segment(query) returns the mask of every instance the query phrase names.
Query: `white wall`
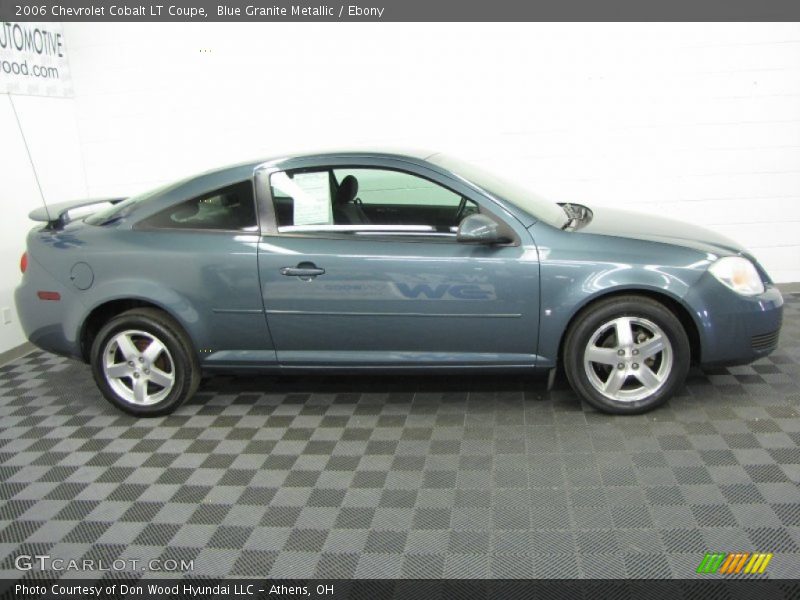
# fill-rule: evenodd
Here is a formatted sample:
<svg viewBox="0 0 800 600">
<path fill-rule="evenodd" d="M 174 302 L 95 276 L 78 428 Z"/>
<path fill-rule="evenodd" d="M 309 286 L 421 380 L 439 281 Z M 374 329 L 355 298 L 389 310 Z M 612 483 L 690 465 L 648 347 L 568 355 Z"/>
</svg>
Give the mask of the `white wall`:
<svg viewBox="0 0 800 600">
<path fill-rule="evenodd" d="M 420 146 L 449 151 L 520 179 L 553 199 L 623 206 L 698 222 L 736 238 L 751 248 L 778 281 L 800 281 L 800 24 L 338 24 L 162 25 L 66 24 L 65 29 L 76 94 L 75 100 L 20 96 L 14 98 L 48 203 L 88 195 L 133 193 L 181 175 L 246 158 L 280 154 L 289 150 L 367 144 Z M 0 95 L 0 159 L 3 177 L 2 201 L 9 207 L 0 223 L 0 308 L 13 308 L 13 290 L 19 279 L 18 261 L 30 223 L 25 215 L 41 201 L 7 95 Z M 10 325 L 0 323 L 0 352 L 24 341 L 14 311 Z"/>
<path fill-rule="evenodd" d="M 552 199 L 621 206 L 695 221 L 740 240 L 754 251 L 777 281 L 800 281 L 800 24 L 75 24 L 64 24 L 76 99 L 15 98 L 48 202 L 89 195 L 130 194 L 189 173 L 246 158 L 274 156 L 289 151 L 368 144 L 422 147 L 445 150 L 520 179 Z M 12 292 L 19 279 L 18 261 L 30 223 L 25 214 L 41 202 L 7 96 L 0 94 L 0 157 L 3 203 L 12 207 L 0 222 L 0 308 L 13 306 Z M 0 352 L 24 341 L 16 322 L 3 326 L 0 312 Z"/>
<path fill-rule="evenodd" d="M 187 173 L 245 158 L 278 155 L 289 150 L 376 143 L 442 149 L 516 176 L 552 199 L 623 206 L 698 222 L 736 238 L 752 249 L 777 281 L 800 281 L 800 24 L 134 24 L 66 24 L 89 192 L 100 195 L 134 192 Z"/>
<path fill-rule="evenodd" d="M 0 221 L 0 324 L 0 353 L 24 343 L 25 339 L 16 315 L 13 293 L 20 280 L 19 260 L 25 248 L 25 236 L 34 224 L 27 219 L 28 212 L 42 205 L 42 200 L 12 107 L 12 101 L 8 94 L 0 94 L 0 170 L 2 214 Z M 13 99 L 24 134 L 27 139 L 46 201 L 52 203 L 86 195 L 86 189 L 76 123 L 73 99 L 67 99 L 14 95 Z M 5 323 L 3 309 L 9 309 L 11 322 Z"/>
</svg>

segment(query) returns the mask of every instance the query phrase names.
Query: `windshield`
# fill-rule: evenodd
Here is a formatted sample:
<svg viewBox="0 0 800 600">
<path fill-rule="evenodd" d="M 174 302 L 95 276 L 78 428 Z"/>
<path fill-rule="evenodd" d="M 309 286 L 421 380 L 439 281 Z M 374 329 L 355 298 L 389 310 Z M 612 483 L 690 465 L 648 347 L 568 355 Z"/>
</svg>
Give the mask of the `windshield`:
<svg viewBox="0 0 800 600">
<path fill-rule="evenodd" d="M 426 160 L 450 171 L 491 194 L 512 203 L 535 218 L 560 229 L 567 221 L 565 211 L 557 204 L 537 195 L 526 188 L 488 172 L 471 164 L 443 154 L 436 154 Z"/>
</svg>

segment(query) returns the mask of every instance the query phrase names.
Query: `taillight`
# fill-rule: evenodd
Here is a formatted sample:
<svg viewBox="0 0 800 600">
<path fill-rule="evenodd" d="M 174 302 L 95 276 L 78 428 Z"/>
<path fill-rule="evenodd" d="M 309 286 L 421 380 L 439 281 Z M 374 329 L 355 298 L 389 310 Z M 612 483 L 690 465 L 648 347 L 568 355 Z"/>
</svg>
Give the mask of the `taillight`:
<svg viewBox="0 0 800 600">
<path fill-rule="evenodd" d="M 24 252 L 21 257 L 20 262 L 20 269 L 22 273 L 25 273 L 28 265 L 28 261 L 27 252 Z"/>
<path fill-rule="evenodd" d="M 53 291 L 38 291 L 37 294 L 38 298 L 42 300 L 55 301 L 60 301 L 60 293 Z"/>
</svg>

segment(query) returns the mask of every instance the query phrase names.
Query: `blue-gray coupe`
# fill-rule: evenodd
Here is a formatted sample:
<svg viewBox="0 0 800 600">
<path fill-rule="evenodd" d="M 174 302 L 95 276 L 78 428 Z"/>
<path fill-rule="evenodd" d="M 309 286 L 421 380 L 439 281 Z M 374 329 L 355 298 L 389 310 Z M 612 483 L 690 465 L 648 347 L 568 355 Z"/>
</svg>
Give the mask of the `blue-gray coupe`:
<svg viewBox="0 0 800 600">
<path fill-rule="evenodd" d="M 783 299 L 760 264 L 737 243 L 693 224 L 597 206 L 550 202 L 508 181 L 443 154 L 342 151 L 277 158 L 218 169 L 125 199 L 85 200 L 35 209 L 30 218 L 44 223 L 29 232 L 15 304 L 29 340 L 44 350 L 89 362 L 102 395 L 120 409 L 142 417 L 170 413 L 197 390 L 203 372 L 374 372 L 556 369 L 561 364 L 576 394 L 599 410 L 620 414 L 642 413 L 663 403 L 682 386 L 691 364 L 714 365 L 746 363 L 768 354 L 778 345 Z"/>
</svg>

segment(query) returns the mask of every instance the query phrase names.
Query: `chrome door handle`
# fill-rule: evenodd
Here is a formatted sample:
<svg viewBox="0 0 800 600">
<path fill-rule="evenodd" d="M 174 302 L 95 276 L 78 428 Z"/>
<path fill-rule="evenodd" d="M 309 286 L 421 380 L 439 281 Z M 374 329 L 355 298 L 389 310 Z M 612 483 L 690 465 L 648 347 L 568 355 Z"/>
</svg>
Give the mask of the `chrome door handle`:
<svg viewBox="0 0 800 600">
<path fill-rule="evenodd" d="M 281 268 L 281 274 L 288 276 L 311 277 L 324 274 L 325 270 L 321 268 L 307 268 L 289 267 Z"/>
<path fill-rule="evenodd" d="M 294 267 L 284 267 L 280 269 L 280 273 L 285 276 L 294 276 L 302 279 L 308 281 L 319 275 L 325 274 L 325 269 L 316 267 L 313 263 L 301 263 Z"/>
</svg>

